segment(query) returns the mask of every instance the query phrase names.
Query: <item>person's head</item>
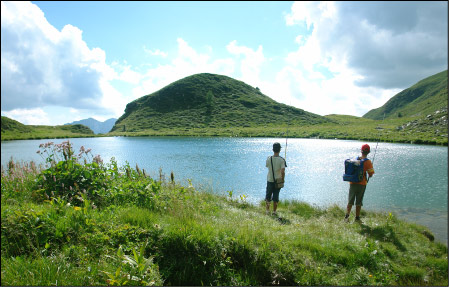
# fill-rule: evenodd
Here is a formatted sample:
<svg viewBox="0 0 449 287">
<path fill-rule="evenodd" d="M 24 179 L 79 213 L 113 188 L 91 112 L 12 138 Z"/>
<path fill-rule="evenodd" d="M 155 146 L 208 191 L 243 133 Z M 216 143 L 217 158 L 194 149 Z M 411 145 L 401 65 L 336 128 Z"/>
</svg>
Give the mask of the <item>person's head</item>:
<svg viewBox="0 0 449 287">
<path fill-rule="evenodd" d="M 370 146 L 368 144 L 364 144 L 363 146 L 362 144 L 361 150 L 362 154 L 367 155 L 370 153 Z"/>
<path fill-rule="evenodd" d="M 273 152 L 278 153 L 280 152 L 281 148 L 281 147 L 280 143 L 276 142 L 273 144 Z"/>
</svg>

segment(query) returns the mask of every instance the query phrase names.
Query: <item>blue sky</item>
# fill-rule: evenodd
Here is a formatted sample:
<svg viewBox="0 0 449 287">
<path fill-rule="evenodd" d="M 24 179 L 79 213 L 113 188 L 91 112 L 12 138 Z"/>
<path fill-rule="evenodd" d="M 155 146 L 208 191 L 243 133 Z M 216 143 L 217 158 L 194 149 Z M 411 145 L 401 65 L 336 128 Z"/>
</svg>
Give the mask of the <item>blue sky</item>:
<svg viewBox="0 0 449 287">
<path fill-rule="evenodd" d="M 27 124 L 59 125 L 90 117 L 101 121 L 123 115 L 126 104 L 135 99 L 154 92 L 175 81 L 190 75 L 203 72 L 221 74 L 243 81 L 279 102 L 291 105 L 320 115 L 343 114 L 361 116 L 370 110 L 380 106 L 397 93 L 424 78 L 447 69 L 448 63 L 448 2 L 404 2 L 356 2 L 226 1 L 202 2 L 132 1 L 50 1 L 16 2 L 1 1 L 1 114 Z"/>
</svg>

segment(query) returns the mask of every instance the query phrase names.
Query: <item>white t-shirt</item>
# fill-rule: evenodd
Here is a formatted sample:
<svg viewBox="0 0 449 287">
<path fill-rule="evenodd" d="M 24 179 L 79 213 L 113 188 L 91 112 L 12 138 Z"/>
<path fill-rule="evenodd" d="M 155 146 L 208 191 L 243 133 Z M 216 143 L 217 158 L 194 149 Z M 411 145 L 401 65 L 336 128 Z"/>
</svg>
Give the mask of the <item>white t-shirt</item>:
<svg viewBox="0 0 449 287">
<path fill-rule="evenodd" d="M 267 158 L 266 165 L 267 169 L 268 167 L 267 181 L 270 182 L 274 182 L 272 169 L 271 160 L 272 159 L 274 170 L 275 178 L 282 178 L 281 169 L 286 167 L 285 161 L 282 157 L 278 156 L 270 156 Z"/>
</svg>

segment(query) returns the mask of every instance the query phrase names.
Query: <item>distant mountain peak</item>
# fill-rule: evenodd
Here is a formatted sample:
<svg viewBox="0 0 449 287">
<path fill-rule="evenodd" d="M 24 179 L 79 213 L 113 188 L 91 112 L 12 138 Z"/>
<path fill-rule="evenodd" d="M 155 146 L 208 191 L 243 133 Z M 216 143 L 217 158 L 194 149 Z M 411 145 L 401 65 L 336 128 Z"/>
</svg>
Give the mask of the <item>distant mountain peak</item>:
<svg viewBox="0 0 449 287">
<path fill-rule="evenodd" d="M 87 118 L 89 119 L 85 119 L 66 124 L 64 125 L 69 125 L 80 124 L 84 125 L 88 127 L 96 134 L 103 134 L 107 133 L 111 130 L 115 123 L 117 119 L 113 118 L 111 118 L 103 122 L 101 122 L 91 117 Z"/>
</svg>

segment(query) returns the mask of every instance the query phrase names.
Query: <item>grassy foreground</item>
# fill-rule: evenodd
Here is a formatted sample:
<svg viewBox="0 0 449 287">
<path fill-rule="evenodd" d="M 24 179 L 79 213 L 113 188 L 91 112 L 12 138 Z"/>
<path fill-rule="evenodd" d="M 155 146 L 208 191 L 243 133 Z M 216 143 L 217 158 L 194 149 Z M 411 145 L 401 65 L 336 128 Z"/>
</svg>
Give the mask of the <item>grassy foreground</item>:
<svg viewBox="0 0 449 287">
<path fill-rule="evenodd" d="M 12 161 L 1 170 L 1 285 L 418 285 L 448 285 L 447 247 L 435 241 L 427 228 L 400 220 L 390 213 L 362 213 L 363 224 L 343 223 L 344 210 L 336 205 L 322 210 L 301 202 L 281 202 L 279 208 L 281 219 L 264 214 L 263 202 L 256 206 L 247 203 L 244 195 L 237 197 L 230 192 L 221 196 L 199 190 L 191 185 L 181 187 L 171 174 L 167 180 L 161 171 L 158 179 L 148 177 L 145 171 L 128 166 L 118 167 L 116 162 L 104 163 L 82 147 L 78 154 L 73 151 L 68 141 L 58 145 L 42 144 L 39 152 L 48 159 L 48 166 L 36 166 L 32 163 L 16 163 Z"/>
</svg>

